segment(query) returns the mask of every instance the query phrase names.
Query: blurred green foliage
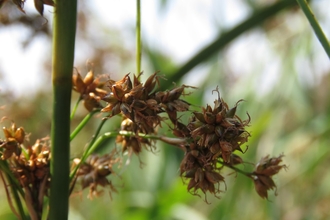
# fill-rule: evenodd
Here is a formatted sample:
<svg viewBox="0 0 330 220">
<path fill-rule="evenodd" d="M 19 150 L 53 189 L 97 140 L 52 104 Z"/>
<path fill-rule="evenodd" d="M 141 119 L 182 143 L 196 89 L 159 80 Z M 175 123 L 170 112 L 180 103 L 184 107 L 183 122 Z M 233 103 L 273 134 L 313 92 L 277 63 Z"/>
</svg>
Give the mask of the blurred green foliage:
<svg viewBox="0 0 330 220">
<path fill-rule="evenodd" d="M 203 199 L 189 194 L 179 177 L 178 168 L 183 155 L 181 151 L 161 143 L 157 144 L 157 151 L 152 153 L 144 151 L 140 158 L 133 156 L 129 165 L 123 165 L 123 171 L 111 178 L 118 192 L 109 194 L 109 190 L 105 189 L 103 195 L 93 200 L 86 199 L 88 191 L 81 192 L 78 187 L 70 200 L 70 219 L 84 220 L 91 219 L 105 220 L 116 219 L 126 220 L 165 219 L 171 220 L 238 219 L 282 219 L 286 220 L 311 219 L 327 219 L 330 206 L 330 174 L 327 169 L 330 164 L 330 89 L 330 65 L 304 16 L 296 6 L 291 6 L 258 23 L 258 27 L 239 34 L 239 38 L 233 39 L 204 60 L 203 64 L 181 74 L 175 77 L 176 70 L 183 66 L 176 64 L 169 55 L 155 48 L 145 46 L 144 57 L 148 66 L 141 67 L 152 71 L 159 70 L 170 79 L 177 77 L 175 83 L 188 83 L 195 77 L 201 78 L 194 86 L 200 87 L 185 99 L 197 108 L 208 103 L 212 105 L 216 95 L 211 92 L 218 85 L 223 97 L 231 107 L 240 99 L 246 100 L 239 104 L 238 115 L 245 119 L 248 111 L 252 119 L 249 130 L 252 136 L 249 140 L 248 151 L 242 156 L 247 161 L 255 162 L 267 154 L 274 156 L 285 153 L 284 163 L 288 165 L 288 170 L 279 173 L 275 178 L 278 187 L 276 196 L 271 192 L 269 201 L 259 198 L 250 179 L 225 169 L 227 188 L 220 200 L 208 195 L 208 201 L 212 204 L 206 204 Z M 31 142 L 50 133 L 50 91 L 45 90 L 33 96 L 13 99 L 11 94 L 1 94 L 0 106 L 5 105 L 1 112 L 1 116 L 6 116 L 31 133 Z M 96 46 L 92 58 L 99 73 L 108 72 L 104 63 L 107 57 L 116 56 L 123 70 L 134 69 L 133 49 L 126 45 L 118 46 L 122 39 L 119 38 L 101 48 Z M 98 115 L 78 138 L 72 142 L 72 156 L 80 155 L 85 145 L 91 138 L 102 116 Z M 1 219 L 12 219 L 3 189 L 1 191 Z M 79 15 L 80 28 L 88 26 L 88 21 L 83 19 L 89 11 L 84 2 Z M 245 6 L 254 11 L 262 10 L 264 6 L 260 1 L 246 1 Z M 115 130 L 120 121 L 115 118 L 107 123 L 103 130 Z M 86 112 L 81 106 L 73 123 L 72 128 L 85 116 Z M 99 151 L 104 152 L 114 147 L 114 139 L 104 145 Z M 112 32 L 103 26 L 99 31 L 119 36 L 118 30 Z M 320 23 L 329 24 L 329 16 L 319 16 Z M 168 1 L 161 0 L 164 10 L 168 10 Z M 245 164 L 241 168 L 248 170 L 253 169 L 253 165 Z M 158 133 L 170 133 L 165 125 Z M 88 42 L 89 37 L 86 33 L 81 40 Z M 318 2 L 314 1 L 311 6 L 317 8 Z M 73 106 L 77 97 L 73 95 Z M 141 169 L 139 158 L 144 164 Z M 125 73 L 116 73 L 115 77 L 119 76 Z"/>
</svg>

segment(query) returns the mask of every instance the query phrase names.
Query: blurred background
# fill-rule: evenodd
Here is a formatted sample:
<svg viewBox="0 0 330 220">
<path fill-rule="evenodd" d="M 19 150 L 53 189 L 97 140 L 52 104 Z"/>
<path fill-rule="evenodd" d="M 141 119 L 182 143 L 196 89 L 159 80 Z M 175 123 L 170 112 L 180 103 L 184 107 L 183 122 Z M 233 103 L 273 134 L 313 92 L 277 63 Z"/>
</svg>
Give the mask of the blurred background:
<svg viewBox="0 0 330 220">
<path fill-rule="evenodd" d="M 212 219 L 282 219 L 286 220 L 313 219 L 328 219 L 330 207 L 330 174 L 328 170 L 330 163 L 330 64 L 329 59 L 314 34 L 306 18 L 294 1 L 228 0 L 190 0 L 160 0 L 156 1 L 141 1 L 143 50 L 142 67 L 144 80 L 157 70 L 169 80 L 161 80 L 162 87 L 170 89 L 177 85 L 184 84 L 199 87 L 185 99 L 197 108 L 212 103 L 218 96 L 211 92 L 218 86 L 223 99 L 232 107 L 240 99 L 246 100 L 239 105 L 237 114 L 244 120 L 247 112 L 252 116 L 251 125 L 248 129 L 252 136 L 247 144 L 249 149 L 242 157 L 247 161 L 255 163 L 268 154 L 275 157 L 284 152 L 284 162 L 289 167 L 274 178 L 278 188 L 276 193 L 270 192 L 268 202 L 258 196 L 250 179 L 228 170 L 224 170 L 228 190 L 218 199 L 208 194 L 209 205 L 201 198 L 188 193 L 185 185 L 179 176 L 178 168 L 183 156 L 183 152 L 158 142 L 156 152 L 143 152 L 140 158 L 133 156 L 129 165 L 118 171 L 119 175 L 110 177 L 118 192 L 110 194 L 107 188 L 99 198 L 87 199 L 88 189 L 81 192 L 78 186 L 70 201 L 70 219 L 85 220 L 135 219 L 201 220 Z M 33 8 L 33 2 L 29 0 L 25 3 L 25 15 L 8 1 L 0 10 L 0 117 L 7 116 L 9 120 L 2 121 L 0 126 L 7 126 L 13 120 L 31 134 L 30 141 L 49 135 L 51 111 L 51 29 L 53 8 L 45 7 L 45 17 L 40 17 Z M 79 5 L 75 65 L 76 70 L 84 76 L 92 66 L 95 74 L 108 74 L 113 80 L 120 80 L 127 72 L 136 73 L 135 54 L 135 1 L 104 1 L 100 0 L 90 1 L 80 0 Z M 314 0 L 309 3 L 326 35 L 330 38 L 330 0 Z M 72 143 L 72 156 L 80 156 L 85 145 L 91 138 L 102 116 L 98 115 Z M 1 184 L 0 219 L 15 219 L 11 213 L 4 190 Z M 120 117 L 109 120 L 103 130 L 107 131 L 116 130 L 120 121 Z M 72 124 L 72 129 L 82 120 L 87 112 L 81 105 Z M 104 153 L 115 147 L 113 139 L 99 149 L 99 153 Z M 169 129 L 165 126 L 158 133 L 171 135 Z M 253 165 L 245 164 L 240 167 L 248 171 L 253 170 Z M 73 93 L 73 106 L 78 96 Z M 139 158 L 145 165 L 140 168 Z"/>
</svg>

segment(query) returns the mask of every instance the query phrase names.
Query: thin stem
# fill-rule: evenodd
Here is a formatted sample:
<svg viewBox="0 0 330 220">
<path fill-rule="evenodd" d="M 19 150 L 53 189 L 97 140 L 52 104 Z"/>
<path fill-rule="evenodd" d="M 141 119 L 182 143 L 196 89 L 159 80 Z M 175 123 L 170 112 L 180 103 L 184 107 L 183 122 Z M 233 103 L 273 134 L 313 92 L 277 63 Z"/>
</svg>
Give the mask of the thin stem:
<svg viewBox="0 0 330 220">
<path fill-rule="evenodd" d="M 253 179 L 252 174 L 253 173 L 246 172 L 242 170 L 227 163 L 222 162 L 224 161 L 219 160 L 218 162 L 224 166 L 225 166 L 235 171 L 248 177 L 249 178 Z"/>
<path fill-rule="evenodd" d="M 136 60 L 137 70 L 136 75 L 140 75 L 139 74 L 141 71 L 141 19 L 140 0 L 137 0 L 136 23 L 136 48 L 137 46 L 136 53 Z"/>
<path fill-rule="evenodd" d="M 321 28 L 311 9 L 306 1 L 307 0 L 297 0 L 298 3 L 308 20 L 314 31 L 316 35 L 324 49 L 330 59 L 330 45 L 328 40 Z"/>
<path fill-rule="evenodd" d="M 64 220 L 68 219 L 69 203 L 69 178 L 70 166 L 69 162 L 70 156 L 70 109 L 71 101 L 72 79 L 72 75 L 74 56 L 75 40 L 77 9 L 77 0 L 56 0 L 55 3 L 53 27 L 53 60 L 52 72 L 53 94 L 53 111 L 51 133 L 51 150 L 52 154 L 51 165 L 51 179 L 49 208 L 49 220 Z"/>
<path fill-rule="evenodd" d="M 87 115 L 85 117 L 75 129 L 71 134 L 70 137 L 70 141 L 72 141 L 76 136 L 88 122 L 92 117 L 95 113 L 99 112 L 99 110 L 94 110 L 92 111 Z"/>
<path fill-rule="evenodd" d="M 121 131 L 117 132 L 107 132 L 102 135 L 95 140 L 96 135 L 94 137 L 87 148 L 84 152 L 84 154 L 81 159 L 79 164 L 73 170 L 70 175 L 72 181 L 79 167 L 87 158 L 90 155 L 106 140 L 110 138 L 115 137 L 118 135 L 127 136 L 129 137 L 138 135 L 140 137 L 147 139 L 152 139 L 159 140 L 172 145 L 175 146 L 179 147 L 180 149 L 184 149 L 180 146 L 185 143 L 186 143 L 186 139 L 176 138 L 171 138 L 162 136 L 152 135 L 142 134 L 144 133 L 135 134 L 134 132 L 125 131 Z"/>
<path fill-rule="evenodd" d="M 127 131 L 121 131 L 117 132 L 107 132 L 100 136 L 90 148 L 87 152 L 86 157 L 87 157 L 93 153 L 98 147 L 101 143 L 107 139 L 113 137 L 117 137 L 115 136 L 120 135 L 129 137 L 133 137 L 137 135 L 142 138 L 147 139 L 151 139 L 160 140 L 166 143 L 173 145 L 178 146 L 182 144 L 186 143 L 186 139 L 174 138 L 162 137 L 164 136 L 151 135 L 140 133 L 137 134 L 133 132 Z"/>
<path fill-rule="evenodd" d="M 82 99 L 80 96 L 76 103 L 74 107 L 70 116 L 70 120 L 72 120 L 75 114 L 80 102 Z"/>
<path fill-rule="evenodd" d="M 83 155 L 80 161 L 80 162 L 74 169 L 70 174 L 70 182 L 72 182 L 78 169 L 80 165 L 81 164 L 86 160 L 89 155 L 88 153 L 90 150 L 90 149 L 94 144 L 99 134 L 101 129 L 106 121 L 107 120 L 102 120 L 95 133 L 93 136 L 92 140 L 91 141 L 88 145 L 86 150 L 85 150 Z"/>
<path fill-rule="evenodd" d="M 12 211 L 19 220 L 25 220 L 26 218 L 21 201 L 18 194 L 16 189 L 15 189 L 14 185 L 10 184 L 11 183 L 7 184 L 5 179 L 1 171 L 0 170 L 0 175 L 3 182 L 6 193 L 7 199 L 10 207 Z M 12 202 L 10 193 L 8 189 L 10 186 L 12 189 L 12 193 L 18 209 L 18 213 L 16 210 Z M 10 178 L 7 173 L 7 179 L 11 182 Z"/>
<path fill-rule="evenodd" d="M 1 169 L 0 170 L 5 173 L 7 179 L 10 187 L 11 187 L 12 194 L 19 212 L 22 220 L 26 220 L 27 218 L 25 215 L 21 199 L 25 197 L 25 194 L 21 186 L 18 182 L 18 180 L 14 177 L 12 172 L 9 170 L 8 163 L 5 161 L 0 161 L 0 165 Z M 5 187 L 8 187 L 5 185 L 4 183 Z"/>
</svg>

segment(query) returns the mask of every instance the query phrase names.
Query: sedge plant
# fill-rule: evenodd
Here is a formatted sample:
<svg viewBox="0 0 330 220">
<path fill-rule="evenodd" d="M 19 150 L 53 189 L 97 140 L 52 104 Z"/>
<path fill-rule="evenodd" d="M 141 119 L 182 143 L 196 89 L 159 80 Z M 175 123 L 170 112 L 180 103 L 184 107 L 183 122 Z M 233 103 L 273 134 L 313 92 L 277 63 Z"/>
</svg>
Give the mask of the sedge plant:
<svg viewBox="0 0 330 220">
<path fill-rule="evenodd" d="M 106 75 L 97 74 L 91 69 L 84 76 L 77 71 L 73 71 L 77 6 L 77 0 L 35 0 L 36 9 L 42 16 L 44 4 L 54 6 L 52 82 L 53 90 L 53 109 L 51 137 L 40 137 L 32 144 L 23 127 L 19 127 L 13 122 L 8 126 L 3 127 L 4 138 L 0 139 L 0 177 L 4 184 L 9 206 L 18 219 L 68 219 L 69 198 L 79 185 L 82 190 L 89 189 L 88 198 L 98 197 L 101 188 L 107 188 L 110 192 L 119 192 L 110 180 L 122 167 L 124 157 L 138 157 L 142 151 L 155 151 L 158 141 L 164 142 L 183 151 L 184 155 L 179 167 L 179 174 L 187 185 L 187 191 L 193 195 L 203 196 L 205 203 L 209 194 L 217 197 L 227 189 L 223 169 L 228 168 L 251 179 L 259 196 L 268 199 L 268 190 L 277 190 L 273 176 L 286 167 L 282 162 L 283 154 L 273 157 L 266 155 L 249 170 L 242 169 L 240 165 L 249 163 L 242 156 L 248 149 L 246 145 L 251 135 L 247 128 L 252 120 L 247 112 L 244 120 L 235 113 L 242 100 L 230 107 L 220 95 L 217 87 L 212 92 L 215 97 L 214 104 L 198 108 L 185 101 L 184 96 L 193 95 L 194 86 L 182 85 L 169 87 L 159 72 L 152 73 L 145 82 L 141 82 L 141 34 L 140 1 L 137 0 L 137 74 L 127 74 L 120 80 L 113 79 Z M 89 120 L 99 120 L 99 125 L 80 157 L 70 158 L 70 144 L 84 128 Z M 70 134 L 70 122 L 75 116 L 76 110 L 80 104 L 84 106 L 89 113 Z M 115 138 L 117 147 L 113 147 L 111 151 L 99 156 L 95 151 L 106 139 Z M 184 67 L 171 77 L 174 78 L 185 73 L 204 60 L 203 52 Z M 115 117 L 121 117 L 120 129 L 101 133 L 101 129 Z M 160 126 L 167 126 L 172 132 L 171 136 L 159 134 L 156 129 Z M 72 111 L 70 111 L 72 89 L 79 97 Z M 13 1 L 23 13 L 24 1 Z M 222 47 L 224 40 L 220 37 L 216 44 L 217 47 Z M 275 3 L 283 7 L 287 4 L 291 5 L 293 1 L 289 3 Z M 188 115 L 188 120 L 183 119 L 182 114 Z M 93 117 L 96 113 L 103 117 Z M 4 1 L 0 1 L 1 6 Z"/>
</svg>

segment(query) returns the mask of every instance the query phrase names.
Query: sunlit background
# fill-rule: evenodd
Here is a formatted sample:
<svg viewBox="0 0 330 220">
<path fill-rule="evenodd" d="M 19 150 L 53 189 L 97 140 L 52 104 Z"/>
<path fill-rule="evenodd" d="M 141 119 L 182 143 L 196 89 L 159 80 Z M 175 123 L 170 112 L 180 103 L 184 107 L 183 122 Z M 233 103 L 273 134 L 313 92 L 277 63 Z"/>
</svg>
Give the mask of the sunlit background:
<svg viewBox="0 0 330 220">
<path fill-rule="evenodd" d="M 242 157 L 251 162 L 256 162 L 263 156 L 285 154 L 284 162 L 288 165 L 288 170 L 279 173 L 275 178 L 278 190 L 269 194 L 269 201 L 261 199 L 255 191 L 252 181 L 229 170 L 224 171 L 228 190 L 223 193 L 221 200 L 207 194 L 210 204 L 206 204 L 203 198 L 189 194 L 177 171 L 184 154 L 170 146 L 159 144 L 156 152 L 144 152 L 140 159 L 146 164 L 141 168 L 137 157 L 133 157 L 130 164 L 118 175 L 111 177 L 118 192 L 109 194 L 109 190 L 105 189 L 103 195 L 91 201 L 87 198 L 88 190 L 81 192 L 78 186 L 71 199 L 70 219 L 84 220 L 95 219 L 162 219 L 189 220 L 224 219 L 283 219 L 288 220 L 313 219 L 328 219 L 330 207 L 330 174 L 328 170 L 330 163 L 330 61 L 298 6 L 281 11 L 255 27 L 243 33 L 181 77 L 179 81 L 167 84 L 172 88 L 182 83 L 198 87 L 186 100 L 196 106 L 203 106 L 207 103 L 212 104 L 217 95 L 211 92 L 218 86 L 222 96 L 231 107 L 240 99 L 246 100 L 239 105 L 238 113 L 244 120 L 248 111 L 252 119 L 249 129 L 252 135 L 248 144 L 249 149 Z M 45 7 L 45 18 L 40 17 L 34 9 L 33 0 L 27 0 L 24 15 L 8 2 L 0 11 L 0 117 L 6 116 L 31 133 L 31 141 L 49 135 L 50 129 L 51 101 L 51 29 L 53 8 Z M 166 76 L 173 76 L 184 64 L 223 34 L 230 31 L 257 11 L 280 1 L 242 0 L 192 0 L 188 1 L 174 0 L 142 1 L 142 33 L 143 49 L 142 68 L 145 78 L 156 71 Z M 136 73 L 135 47 L 135 1 L 94 0 L 88 1 L 80 0 L 79 7 L 75 62 L 75 70 L 85 75 L 91 67 L 97 75 L 105 73 L 117 81 L 127 72 Z M 311 6 L 326 35 L 330 38 L 330 0 L 313 0 Z M 79 155 L 92 136 L 99 118 L 95 118 L 93 123 L 72 144 L 72 156 Z M 1 190 L 0 219 L 14 219 L 7 202 L 5 191 Z M 73 122 L 73 127 L 88 113 L 82 106 L 77 113 L 77 117 Z M 114 118 L 113 123 L 109 122 L 104 131 L 115 130 L 120 118 Z M 114 139 L 105 144 L 99 152 L 105 152 L 114 147 Z M 252 170 L 254 165 L 244 164 L 241 169 Z M 158 132 L 171 135 L 166 127 Z M 78 95 L 73 94 L 73 104 Z"/>
</svg>

